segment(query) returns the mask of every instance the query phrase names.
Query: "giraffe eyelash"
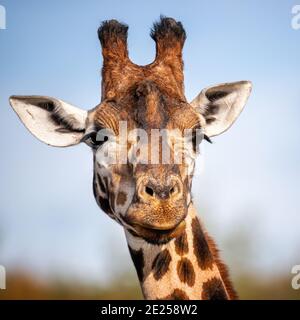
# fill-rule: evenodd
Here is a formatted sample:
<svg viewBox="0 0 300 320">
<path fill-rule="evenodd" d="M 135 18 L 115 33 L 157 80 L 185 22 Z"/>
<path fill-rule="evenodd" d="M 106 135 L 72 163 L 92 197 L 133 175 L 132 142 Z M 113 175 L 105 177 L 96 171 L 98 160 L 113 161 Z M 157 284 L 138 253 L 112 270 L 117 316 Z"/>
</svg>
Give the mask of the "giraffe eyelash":
<svg viewBox="0 0 300 320">
<path fill-rule="evenodd" d="M 208 142 L 211 144 L 213 143 L 211 139 L 206 135 L 204 133 L 204 137 L 203 138 Z"/>
</svg>

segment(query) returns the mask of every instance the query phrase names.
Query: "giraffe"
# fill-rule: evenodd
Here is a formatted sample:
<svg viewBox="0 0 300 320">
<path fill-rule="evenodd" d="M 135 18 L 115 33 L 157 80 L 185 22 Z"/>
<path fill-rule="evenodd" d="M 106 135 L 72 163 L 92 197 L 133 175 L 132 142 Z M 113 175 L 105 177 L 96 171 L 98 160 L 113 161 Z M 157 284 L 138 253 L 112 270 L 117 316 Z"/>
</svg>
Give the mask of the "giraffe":
<svg viewBox="0 0 300 320">
<path fill-rule="evenodd" d="M 237 118 L 244 107 L 250 94 L 252 86 L 251 82 L 247 81 L 220 84 L 203 89 L 190 103 L 185 98 L 182 51 L 187 36 L 182 24 L 171 18 L 162 17 L 152 26 L 151 35 L 156 44 L 156 56 L 153 62 L 144 66 L 136 65 L 129 59 L 127 45 L 128 26 L 115 20 L 104 21 L 98 29 L 98 36 L 101 44 L 103 60 L 102 77 L 102 96 L 99 105 L 88 111 L 76 107 L 59 99 L 45 96 L 10 96 L 10 104 L 29 131 L 41 141 L 51 146 L 64 147 L 84 143 L 88 145 L 92 151 L 94 172 L 93 185 L 94 196 L 101 209 L 124 228 L 127 243 L 145 299 L 191 300 L 196 299 L 233 299 L 238 298 L 229 278 L 227 269 L 221 260 L 216 246 L 205 230 L 196 212 L 191 194 L 192 181 L 196 157 L 199 151 L 199 144 L 226 131 Z M 178 154 L 173 143 L 184 140 L 184 148 L 180 148 L 184 161 L 176 163 L 173 158 Z M 166 139 L 159 135 L 156 141 L 151 134 L 156 129 L 166 131 Z M 158 160 L 149 162 L 149 153 L 153 148 L 158 150 Z M 170 162 L 163 162 L 163 148 L 168 148 L 171 155 Z M 141 142 L 139 129 L 151 138 L 146 143 Z M 184 130 L 191 132 L 189 136 L 181 135 Z M 124 151 L 121 156 L 117 151 Z"/>
</svg>

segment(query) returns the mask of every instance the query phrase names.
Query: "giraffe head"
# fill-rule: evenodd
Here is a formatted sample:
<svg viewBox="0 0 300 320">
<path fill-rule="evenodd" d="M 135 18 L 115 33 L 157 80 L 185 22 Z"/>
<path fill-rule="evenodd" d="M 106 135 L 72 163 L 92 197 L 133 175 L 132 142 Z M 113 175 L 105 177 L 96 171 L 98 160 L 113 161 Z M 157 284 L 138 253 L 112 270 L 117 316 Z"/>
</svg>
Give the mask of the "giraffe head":
<svg viewBox="0 0 300 320">
<path fill-rule="evenodd" d="M 21 120 L 34 136 L 50 145 L 64 147 L 84 142 L 93 150 L 94 172 L 94 194 L 98 204 L 107 214 L 117 221 L 133 234 L 153 243 L 163 243 L 173 238 L 183 229 L 188 206 L 191 199 L 191 183 L 198 146 L 202 139 L 216 136 L 229 128 L 243 109 L 251 90 L 251 83 L 247 81 L 222 84 L 204 89 L 190 104 L 186 99 L 184 92 L 182 51 L 186 35 L 181 23 L 169 18 L 162 18 L 152 27 L 151 36 L 156 44 L 156 57 L 153 63 L 145 66 L 138 66 L 130 61 L 127 48 L 127 26 L 113 20 L 104 22 L 97 31 L 102 47 L 103 60 L 102 79 L 102 98 L 100 104 L 90 111 L 80 109 L 58 99 L 42 96 L 12 96 L 9 101 Z"/>
</svg>

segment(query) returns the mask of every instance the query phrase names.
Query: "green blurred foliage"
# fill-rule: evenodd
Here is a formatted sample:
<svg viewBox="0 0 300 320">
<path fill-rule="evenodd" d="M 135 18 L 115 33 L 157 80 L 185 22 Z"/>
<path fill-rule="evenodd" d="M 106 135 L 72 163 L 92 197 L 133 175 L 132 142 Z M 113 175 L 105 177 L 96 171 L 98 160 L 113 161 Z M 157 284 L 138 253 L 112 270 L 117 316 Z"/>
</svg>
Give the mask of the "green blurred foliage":
<svg viewBox="0 0 300 320">
<path fill-rule="evenodd" d="M 27 273 L 16 271 L 7 275 L 7 290 L 0 290 L 0 299 L 81 299 L 95 299 L 99 300 L 114 299 L 120 300 L 125 299 L 142 299 L 141 292 L 134 274 L 127 273 L 119 276 L 113 281 L 105 286 L 87 284 L 77 279 L 73 279 L 72 281 L 59 278 L 45 280 L 37 279 Z"/>
<path fill-rule="evenodd" d="M 75 279 L 74 281 L 58 279 L 43 281 L 36 279 L 31 275 L 19 272 L 15 272 L 12 274 L 8 275 L 7 284 L 7 290 L 0 291 L 0 299 L 96 299 L 101 300 L 114 299 L 118 300 L 121 299 L 131 300 L 136 299 L 142 299 L 141 290 L 135 276 L 130 273 L 125 273 L 110 283 L 106 286 L 91 285 L 85 284 Z M 291 276 L 279 275 L 273 278 L 261 278 L 254 275 L 244 274 L 233 280 L 236 289 L 240 299 L 300 299 L 300 290 L 294 290 L 291 286 Z"/>
<path fill-rule="evenodd" d="M 296 290 L 292 288 L 291 283 L 292 275 L 290 276 L 283 275 L 283 274 L 268 278 L 264 278 L 256 275 L 245 274 L 234 280 L 234 284 L 237 291 L 240 299 L 261 300 L 300 300 L 300 289 Z"/>
</svg>

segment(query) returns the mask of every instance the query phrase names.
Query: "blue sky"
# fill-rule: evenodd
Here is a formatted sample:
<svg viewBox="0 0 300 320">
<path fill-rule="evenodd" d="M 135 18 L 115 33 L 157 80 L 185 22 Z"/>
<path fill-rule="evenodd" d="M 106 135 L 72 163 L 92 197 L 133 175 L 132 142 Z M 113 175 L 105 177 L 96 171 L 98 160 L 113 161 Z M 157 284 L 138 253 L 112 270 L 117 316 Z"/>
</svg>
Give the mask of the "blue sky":
<svg viewBox="0 0 300 320">
<path fill-rule="evenodd" d="M 0 0 L 0 4 L 5 6 L 7 14 L 7 30 L 0 30 L 0 146 L 1 150 L 0 183 L 0 263 L 10 268 L 20 267 L 46 274 L 60 273 L 95 280 L 104 280 L 121 267 L 131 267 L 122 229 L 104 215 L 97 207 L 92 195 L 92 154 L 85 145 L 65 149 L 51 148 L 34 139 L 21 124 L 9 106 L 8 97 L 13 94 L 41 94 L 60 98 L 86 109 L 94 107 L 100 100 L 100 73 L 102 60 L 96 31 L 101 21 L 114 18 L 127 23 L 129 27 L 129 47 L 131 59 L 138 64 L 148 64 L 154 59 L 155 47 L 148 33 L 153 22 L 162 14 L 181 20 L 188 34 L 184 50 L 186 96 L 190 101 L 204 87 L 217 83 L 241 80 L 252 80 L 254 88 L 248 104 L 235 125 L 224 135 L 214 138 L 214 144 L 205 146 L 203 152 L 204 170 L 199 170 L 195 178 L 193 192 L 200 216 L 219 243 L 230 263 L 234 265 L 234 259 L 226 246 L 226 238 L 244 229 L 250 234 L 252 256 L 245 247 L 241 259 L 252 270 L 257 270 L 289 273 L 293 264 L 300 264 L 299 248 L 300 244 L 299 164 L 300 70 L 299 60 L 300 48 L 300 32 L 291 28 L 292 8 L 298 1 L 173 1 L 53 1 L 49 2 Z"/>
</svg>

